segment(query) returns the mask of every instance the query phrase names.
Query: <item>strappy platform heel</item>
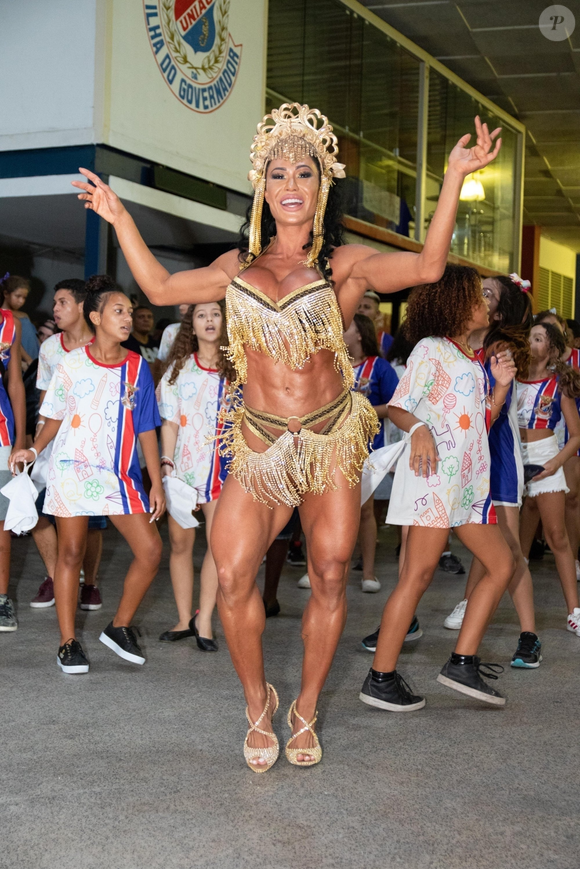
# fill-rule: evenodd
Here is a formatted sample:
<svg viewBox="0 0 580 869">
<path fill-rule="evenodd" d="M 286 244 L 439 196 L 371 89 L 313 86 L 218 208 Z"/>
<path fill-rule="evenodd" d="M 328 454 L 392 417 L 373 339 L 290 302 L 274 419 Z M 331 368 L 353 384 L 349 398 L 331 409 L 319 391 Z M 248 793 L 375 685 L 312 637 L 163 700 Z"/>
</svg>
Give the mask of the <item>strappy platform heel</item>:
<svg viewBox="0 0 580 869">
<path fill-rule="evenodd" d="M 310 724 L 297 712 L 295 700 L 291 705 L 287 719 L 288 725 L 292 730 L 293 724 L 292 717 L 294 716 L 300 720 L 304 726 L 298 731 L 290 737 L 285 749 L 286 758 L 293 765 L 306 767 L 318 764 L 322 758 L 322 749 L 317 735 L 312 728 L 316 724 L 318 713 L 317 711 Z M 310 748 L 290 748 L 290 744 L 300 735 L 306 731 L 310 732 L 315 742 L 315 746 Z M 313 756 L 315 760 L 307 761 L 298 761 L 296 757 L 300 754 Z"/>
<path fill-rule="evenodd" d="M 275 714 L 279 705 L 279 699 L 275 688 L 271 685 L 267 683 L 267 699 L 266 704 L 262 713 L 256 722 L 252 722 L 249 716 L 248 708 L 246 706 L 246 716 L 250 726 L 247 732 L 244 743 L 244 757 L 249 767 L 256 773 L 261 773 L 270 769 L 279 757 L 279 743 L 276 735 L 272 732 L 267 732 L 259 728 L 259 726 L 270 707 L 271 701 L 273 696 L 273 700 L 272 719 Z M 258 733 L 270 739 L 274 744 L 264 748 L 257 748 L 248 746 L 248 738 L 252 732 Z M 265 760 L 266 764 L 254 764 L 250 762 L 257 758 Z"/>
</svg>

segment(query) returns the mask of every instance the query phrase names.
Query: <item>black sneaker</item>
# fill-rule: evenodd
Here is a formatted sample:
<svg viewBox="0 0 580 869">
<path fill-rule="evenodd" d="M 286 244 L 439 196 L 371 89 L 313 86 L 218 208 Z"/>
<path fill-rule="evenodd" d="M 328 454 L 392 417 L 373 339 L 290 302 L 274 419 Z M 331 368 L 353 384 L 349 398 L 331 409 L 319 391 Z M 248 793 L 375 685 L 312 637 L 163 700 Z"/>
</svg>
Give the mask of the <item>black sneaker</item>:
<svg viewBox="0 0 580 869">
<path fill-rule="evenodd" d="M 439 568 L 448 573 L 456 575 L 460 575 L 465 574 L 465 570 L 459 558 L 452 553 L 448 554 L 444 554 L 439 561 Z"/>
<path fill-rule="evenodd" d="M 89 672 L 89 664 L 81 645 L 76 639 L 71 639 L 58 649 L 57 664 L 65 674 L 81 674 Z"/>
<path fill-rule="evenodd" d="M 521 632 L 519 639 L 517 649 L 512 658 L 511 666 L 517 668 L 539 668 L 542 659 L 541 650 L 541 642 L 535 633 L 531 632 Z"/>
<path fill-rule="evenodd" d="M 359 696 L 360 700 L 367 705 L 394 712 L 409 712 L 418 710 L 425 706 L 425 699 L 412 693 L 410 687 L 400 674 L 396 670 L 391 678 L 381 681 L 374 678 L 372 668 L 366 678 Z"/>
<path fill-rule="evenodd" d="M 419 639 L 424 633 L 420 627 L 419 622 L 415 615 L 403 642 L 410 642 Z M 380 630 L 380 625 L 375 632 L 362 640 L 362 645 L 364 649 L 370 652 L 375 652 Z"/>
<path fill-rule="evenodd" d="M 301 542 L 297 542 L 291 542 L 287 556 L 287 562 L 292 565 L 297 566 L 306 566 L 306 559 L 304 555 Z"/>
<path fill-rule="evenodd" d="M 353 565 L 352 570 L 355 571 L 359 572 L 363 570 L 363 564 L 362 557 L 357 560 L 355 564 Z"/>
<path fill-rule="evenodd" d="M 459 692 L 493 705 L 502 706 L 506 705 L 506 699 L 498 692 L 493 689 L 482 679 L 482 675 L 490 679 L 497 680 L 497 673 L 502 673 L 504 668 L 496 664 L 482 663 L 479 657 L 473 656 L 471 661 L 462 663 L 454 664 L 451 658 L 446 662 L 437 678 L 437 681 Z M 490 668 L 486 671 L 482 670 L 483 667 Z"/>
<path fill-rule="evenodd" d="M 139 633 L 138 629 L 134 627 L 114 627 L 112 621 L 101 634 L 99 640 L 125 660 L 141 665 L 145 663 L 145 658 L 137 641 L 135 632 Z"/>
</svg>

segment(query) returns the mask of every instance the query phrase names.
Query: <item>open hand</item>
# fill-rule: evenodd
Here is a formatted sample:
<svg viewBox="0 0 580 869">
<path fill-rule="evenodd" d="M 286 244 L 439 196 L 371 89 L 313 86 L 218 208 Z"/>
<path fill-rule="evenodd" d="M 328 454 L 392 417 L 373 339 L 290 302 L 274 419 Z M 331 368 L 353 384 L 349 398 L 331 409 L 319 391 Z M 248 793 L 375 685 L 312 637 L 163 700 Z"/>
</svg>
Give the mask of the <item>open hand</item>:
<svg viewBox="0 0 580 869">
<path fill-rule="evenodd" d="M 512 381 L 515 377 L 517 373 L 517 369 L 510 351 L 506 349 L 490 357 L 490 365 L 491 373 L 497 383 L 502 386 L 509 386 Z"/>
<path fill-rule="evenodd" d="M 475 122 L 477 141 L 475 145 L 470 148 L 466 147 L 471 138 L 471 134 L 467 134 L 461 137 L 449 155 L 448 168 L 458 172 L 464 177 L 487 166 L 497 155 L 501 147 L 502 138 L 497 138 L 501 131 L 501 127 L 497 128 L 490 134 L 487 124 L 481 122 L 480 118 L 476 115 Z M 496 138 L 495 147 L 492 146 Z"/>
<path fill-rule="evenodd" d="M 91 183 L 76 181 L 71 181 L 72 185 L 84 191 L 78 195 L 78 199 L 85 201 L 85 208 L 92 210 L 112 225 L 124 213 L 125 209 L 120 199 L 107 184 L 102 181 L 97 175 L 89 170 L 80 167 L 79 172 L 85 176 Z"/>
</svg>

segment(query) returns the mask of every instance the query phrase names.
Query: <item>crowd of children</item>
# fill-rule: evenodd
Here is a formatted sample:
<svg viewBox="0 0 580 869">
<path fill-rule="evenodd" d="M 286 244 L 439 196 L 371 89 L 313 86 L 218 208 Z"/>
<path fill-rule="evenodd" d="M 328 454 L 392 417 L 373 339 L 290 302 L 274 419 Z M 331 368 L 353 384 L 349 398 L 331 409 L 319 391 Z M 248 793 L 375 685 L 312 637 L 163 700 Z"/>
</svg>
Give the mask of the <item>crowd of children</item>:
<svg viewBox="0 0 580 869">
<path fill-rule="evenodd" d="M 402 458 L 361 507 L 362 592 L 381 589 L 374 570 L 378 519 L 389 501 L 387 523 L 402 527 L 399 579 L 385 606 L 380 628 L 362 642 L 376 656 L 359 696 L 366 704 L 391 711 L 412 711 L 426 705 L 395 668 L 403 641 L 422 636 L 414 611 L 447 550 L 450 531 L 474 554 L 464 597 L 445 621 L 445 627 L 459 632 L 456 646 L 437 679 L 447 686 L 488 703 L 503 705 L 506 699 L 486 681 L 497 678 L 498 666 L 482 664 L 476 652 L 504 590 L 509 589 L 521 627 L 512 667 L 536 669 L 542 660 L 541 642 L 536 633 L 532 579 L 527 561 L 534 539 L 542 533 L 553 554 L 567 609 L 566 628 L 580 636 L 580 607 L 578 599 L 580 518 L 580 352 L 575 346 L 579 330 L 550 310 L 533 316 L 529 286 L 516 275 L 481 279 L 474 269 L 449 265 L 439 283 L 416 288 L 409 299 L 405 323 L 393 342 L 380 325 L 379 297 L 369 291 L 344 336 L 354 369 L 355 388 L 368 396 L 382 424 L 373 449 L 404 439 Z M 211 624 L 219 582 L 209 542 L 214 511 L 228 471 L 217 445 L 234 372 L 226 350 L 225 308 L 221 301 L 180 307 L 181 322 L 167 326 L 153 360 L 141 352 L 148 335 L 135 340 L 135 315 L 145 321 L 146 308 L 137 308 L 112 278 L 98 274 L 87 281 L 63 280 L 55 286 L 53 313 L 56 332 L 43 334 L 36 363 L 30 334 L 24 349 L 26 281 L 5 280 L 0 332 L 0 489 L 23 464 L 33 465 L 32 478 L 38 490 L 38 521 L 32 535 L 47 572 L 31 607 L 56 606 L 60 633 L 57 664 L 65 674 L 88 673 L 89 661 L 75 633 L 75 608 L 99 610 L 102 603 L 97 581 L 103 530 L 110 520 L 134 553 L 115 615 L 99 639 L 121 657 L 137 665 L 146 662 L 132 620 L 161 563 L 162 544 L 157 525 L 168 503 L 169 567 L 177 611 L 177 622 L 158 638 L 165 643 L 194 637 L 201 651 L 218 651 Z M 9 593 L 11 534 L 3 528 L 9 501 L 0 492 L 0 632 L 15 632 L 18 623 Z M 279 612 L 275 591 L 290 536 L 296 537 L 296 516 L 272 546 L 270 579 L 263 598 L 269 616 Z M 208 542 L 200 577 L 199 610 L 193 612 L 195 513 L 204 517 Z M 23 370 L 34 364 L 39 397 L 33 437 L 28 426 Z"/>
</svg>

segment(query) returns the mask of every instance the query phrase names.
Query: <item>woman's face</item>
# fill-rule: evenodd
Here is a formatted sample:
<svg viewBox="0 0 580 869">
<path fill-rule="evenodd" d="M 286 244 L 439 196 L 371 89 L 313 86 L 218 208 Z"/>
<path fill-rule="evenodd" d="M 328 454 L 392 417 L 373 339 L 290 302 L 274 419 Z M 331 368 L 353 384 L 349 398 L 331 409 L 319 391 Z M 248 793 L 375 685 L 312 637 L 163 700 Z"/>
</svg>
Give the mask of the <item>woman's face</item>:
<svg viewBox="0 0 580 869">
<path fill-rule="evenodd" d="M 90 312 L 90 318 L 96 328 L 97 334 L 101 332 L 120 343 L 127 340 L 131 334 L 133 323 L 132 315 L 133 309 L 130 299 L 124 293 L 115 292 L 108 295 L 100 312 Z"/>
<path fill-rule="evenodd" d="M 25 303 L 29 292 L 28 288 L 19 287 L 5 297 L 9 307 L 12 310 L 17 311 L 21 309 Z"/>
<path fill-rule="evenodd" d="M 220 305 L 214 302 L 195 305 L 193 316 L 193 332 L 199 340 L 214 343 L 220 340 L 222 325 L 222 311 Z"/>
<path fill-rule="evenodd" d="M 320 180 L 318 170 L 314 160 L 309 157 L 303 157 L 297 164 L 285 159 L 275 159 L 270 162 L 267 168 L 265 197 L 276 223 L 290 225 L 312 224 L 316 208 Z"/>
<path fill-rule="evenodd" d="M 473 307 L 471 320 L 468 327 L 468 331 L 483 329 L 487 328 L 489 326 L 490 316 L 489 304 L 486 296 L 482 295 L 481 300 Z"/>
<path fill-rule="evenodd" d="M 351 351 L 356 348 L 360 345 L 361 338 L 360 333 L 358 329 L 354 320 L 353 320 L 347 330 L 343 334 L 343 338 L 347 346 Z"/>
<path fill-rule="evenodd" d="M 181 319 L 183 319 L 190 307 L 189 303 L 185 303 L 178 306 L 179 314 Z"/>
<path fill-rule="evenodd" d="M 55 333 L 54 327 L 45 323 L 37 330 L 37 334 L 40 345 Z"/>
<path fill-rule="evenodd" d="M 494 278 L 488 277 L 483 280 L 483 294 L 489 306 L 489 318 L 490 322 L 499 318 L 496 314 L 501 295 L 499 284 Z"/>
<path fill-rule="evenodd" d="M 540 325 L 536 325 L 532 327 L 530 334 L 530 347 L 532 356 L 539 361 L 549 358 L 550 353 L 550 346 L 546 330 Z"/>
</svg>

